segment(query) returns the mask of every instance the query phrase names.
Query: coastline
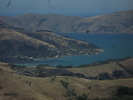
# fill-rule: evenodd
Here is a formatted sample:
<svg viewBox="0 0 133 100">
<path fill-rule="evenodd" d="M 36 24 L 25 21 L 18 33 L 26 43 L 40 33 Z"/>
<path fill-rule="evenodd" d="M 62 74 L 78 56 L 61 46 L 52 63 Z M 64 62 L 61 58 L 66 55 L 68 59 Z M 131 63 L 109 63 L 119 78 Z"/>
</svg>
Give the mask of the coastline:
<svg viewBox="0 0 133 100">
<path fill-rule="evenodd" d="M 41 59 L 56 59 L 64 57 L 77 56 L 92 55 L 98 55 L 103 52 L 105 51 L 102 49 L 95 49 L 97 52 L 93 54 L 86 54 L 88 53 L 84 54 L 74 55 L 65 55 L 59 56 L 59 55 L 54 57 L 50 57 L 42 58 L 44 57 L 40 58 L 33 58 L 33 61 L 37 61 Z"/>
<path fill-rule="evenodd" d="M 116 62 L 125 60 L 131 58 L 133 58 L 133 56 L 129 56 L 129 57 L 118 58 L 110 59 L 95 61 L 90 63 L 77 65 L 73 65 L 69 64 L 70 65 L 57 64 L 59 65 L 52 65 L 49 63 L 55 63 L 57 61 L 58 63 L 58 58 L 57 59 L 55 58 L 50 59 L 49 57 L 49 59 L 45 59 L 41 58 L 42 59 L 38 58 L 34 61 L 32 61 L 24 63 L 14 63 L 17 65 L 21 65 L 32 66 L 36 66 L 42 64 L 43 65 L 47 65 L 53 67 L 57 67 L 55 66 L 61 65 L 67 67 L 65 66 L 70 66 L 71 65 L 71 66 L 76 67 L 81 67 L 92 66 L 106 64 L 110 62 L 114 62 L 115 61 Z M 77 56 L 79 55 L 74 55 L 76 56 L 70 56 L 73 57 Z M 85 55 L 81 55 L 79 56 L 84 56 Z M 65 56 L 63 57 L 68 57 L 69 56 Z M 62 57 L 59 58 L 60 60 Z"/>
</svg>

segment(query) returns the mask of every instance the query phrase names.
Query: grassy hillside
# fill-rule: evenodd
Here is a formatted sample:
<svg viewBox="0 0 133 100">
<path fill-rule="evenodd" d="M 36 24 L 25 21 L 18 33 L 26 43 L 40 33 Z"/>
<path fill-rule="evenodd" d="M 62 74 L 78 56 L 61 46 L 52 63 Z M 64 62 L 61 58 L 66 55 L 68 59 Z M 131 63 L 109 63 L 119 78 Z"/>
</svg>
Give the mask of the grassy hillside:
<svg viewBox="0 0 133 100">
<path fill-rule="evenodd" d="M 115 62 L 110 62 L 112 63 L 99 65 L 90 67 L 85 66 L 87 67 L 75 68 L 69 68 L 66 70 L 70 70 L 68 71 L 75 73 L 80 73 L 86 75 L 84 76 L 92 77 L 97 76 L 101 73 L 107 72 L 109 74 L 114 74 L 112 72 L 116 70 L 122 71 L 125 75 L 126 76 L 130 76 L 130 74 L 124 69 Z"/>
<path fill-rule="evenodd" d="M 86 42 L 68 38 L 66 37 L 61 36 L 51 32 L 46 31 L 36 32 L 28 32 L 21 29 L 10 26 L 7 24 L 1 21 L 0 22 L 0 43 L 1 47 L 0 52 L 0 61 L 9 62 L 19 62 L 32 60 L 34 58 L 48 58 L 66 56 L 77 55 L 82 54 L 80 55 L 87 54 L 87 55 L 94 54 L 98 54 L 96 53 L 103 51 L 99 47 L 91 43 Z"/>
<path fill-rule="evenodd" d="M 76 96 L 82 96 L 83 93 L 92 99 L 93 98 L 108 98 L 114 96 L 116 92 L 117 86 L 121 86 L 132 87 L 133 80 L 132 78 L 128 79 L 124 79 L 110 80 L 101 81 L 95 80 L 91 80 L 73 77 L 66 77 L 60 76 L 52 77 L 40 78 L 25 76 L 19 75 L 15 72 L 9 69 L 8 67 L 1 65 L 0 68 L 1 69 L 0 74 L 0 100 L 11 100 L 9 99 L 16 100 L 66 100 L 71 99 L 76 97 L 72 95 L 68 95 L 69 93 L 67 92 L 73 91 L 73 93 L 76 93 Z M 63 84 L 62 86 L 61 79 L 63 82 L 67 82 L 68 84 L 67 89 Z"/>
<path fill-rule="evenodd" d="M 30 44 L 30 43 L 35 45 L 37 48 L 39 45 L 43 45 L 46 46 L 50 48 L 55 48 L 55 46 L 47 43 L 43 41 L 30 37 L 26 35 L 10 29 L 6 29 L 2 28 L 4 29 L 0 29 L 0 33 L 1 37 L 0 36 L 0 41 L 9 40 L 13 40 L 27 42 Z"/>
<path fill-rule="evenodd" d="M 0 94 L 0 100 L 24 100 L 24 99 L 27 100 L 54 100 L 52 99 L 51 98 L 46 96 L 31 88 L 26 81 L 28 81 L 28 82 L 33 80 L 34 81 L 35 79 L 31 77 L 26 77 L 19 75 L 18 76 L 15 72 L 9 71 L 2 70 L 4 71 L 0 72 L 0 87 L 1 85 Z M 36 81 L 38 81 L 37 79 Z"/>
<path fill-rule="evenodd" d="M 128 58 L 130 59 L 127 59 L 123 61 L 119 62 L 120 66 L 124 68 L 126 70 L 131 74 L 133 75 L 133 58 Z"/>
<path fill-rule="evenodd" d="M 133 84 L 133 78 L 125 78 L 110 80 L 93 80 L 80 78 L 76 77 L 66 76 L 51 76 L 42 78 L 40 77 L 33 77 L 20 75 L 15 71 L 9 68 L 11 66 L 6 63 L 0 63 L 0 100 L 94 100 L 92 99 L 101 100 L 111 100 L 131 100 L 133 99 L 132 92 L 131 92 L 133 87 L 132 82 Z M 121 70 L 125 70 L 115 63 L 111 63 L 109 64 L 102 65 L 91 67 L 79 68 L 73 68 L 69 69 L 70 71 L 82 73 L 89 76 L 92 75 L 92 76 L 98 73 L 103 72 L 110 72 L 115 69 Z M 55 69 L 57 68 L 52 68 L 47 66 L 44 68 L 49 69 Z M 128 92 L 120 92 L 123 91 L 123 90 Z M 87 71 L 84 70 L 88 70 L 88 75 L 87 72 Z M 31 69 L 35 69 L 33 68 L 28 68 Z M 119 93 L 118 97 L 116 94 L 118 94 Z M 113 98 L 114 99 L 109 99 L 109 98 Z M 124 62 L 126 61 L 128 60 L 124 60 Z M 122 91 L 117 91 L 120 90 Z"/>
<path fill-rule="evenodd" d="M 43 41 L 33 38 L 16 31 L 8 29 L 0 29 L 0 43 L 1 47 L 0 51 L 1 61 L 3 61 L 3 60 L 8 62 L 12 61 L 15 62 L 18 60 L 15 60 L 17 57 L 19 62 L 19 59 L 21 59 L 25 61 L 27 59 L 28 61 L 30 57 L 41 57 L 39 56 L 47 57 L 49 52 L 49 56 L 53 56 L 54 54 L 54 52 L 52 52 L 52 49 L 56 49 L 55 46 Z M 46 53 L 44 53 L 44 52 L 48 52 Z M 13 61 L 14 60 L 16 61 Z"/>
</svg>

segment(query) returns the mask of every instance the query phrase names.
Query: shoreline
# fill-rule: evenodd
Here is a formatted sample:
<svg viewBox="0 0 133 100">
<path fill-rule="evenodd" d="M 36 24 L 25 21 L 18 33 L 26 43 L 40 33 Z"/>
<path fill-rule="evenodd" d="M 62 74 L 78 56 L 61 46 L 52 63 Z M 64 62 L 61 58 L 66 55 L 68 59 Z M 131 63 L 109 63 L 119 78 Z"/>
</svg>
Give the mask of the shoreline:
<svg viewBox="0 0 133 100">
<path fill-rule="evenodd" d="M 85 54 L 73 55 L 66 55 L 60 56 L 50 57 L 42 58 L 44 57 L 40 58 L 36 58 L 32 60 L 35 61 L 36 61 L 40 59 L 56 59 L 66 57 L 74 56 L 78 56 L 91 55 L 98 55 L 106 50 L 100 49 L 96 49 L 96 51 L 99 51 L 94 54 Z"/>
<path fill-rule="evenodd" d="M 115 62 L 118 62 L 118 61 L 123 61 L 123 60 L 129 59 L 129 58 L 133 58 L 133 56 L 130 56 L 130 57 L 123 57 L 123 58 L 106 59 L 107 60 L 95 61 L 91 63 L 88 63 L 89 64 L 71 65 L 71 64 L 68 64 L 68 65 L 58 64 L 58 65 L 50 65 L 50 64 L 46 64 L 43 61 L 42 63 L 39 63 L 39 62 L 41 62 L 41 61 L 31 61 L 31 62 L 26 62 L 26 63 L 13 63 L 17 65 L 24 65 L 24 66 L 28 66 L 29 68 L 30 66 L 36 66 L 42 64 L 42 65 L 48 65 L 48 66 L 55 67 L 59 65 L 61 65 L 67 68 L 67 66 L 70 66 L 71 65 L 73 68 L 78 68 L 78 67 L 95 66 L 95 65 L 102 65 L 102 64 L 106 64 L 110 62 L 114 62 L 115 61 Z M 47 60 L 47 59 L 43 59 L 43 60 Z M 35 64 L 35 63 L 38 63 L 38 64 Z M 52 58 L 55 59 L 55 58 Z M 50 59 L 49 59 L 50 60 Z M 52 60 L 52 59 L 51 60 Z M 47 61 L 46 61 L 47 62 Z M 50 62 L 50 61 L 49 61 Z M 51 61 L 52 62 L 52 61 Z M 33 63 L 33 64 L 32 64 Z"/>
</svg>

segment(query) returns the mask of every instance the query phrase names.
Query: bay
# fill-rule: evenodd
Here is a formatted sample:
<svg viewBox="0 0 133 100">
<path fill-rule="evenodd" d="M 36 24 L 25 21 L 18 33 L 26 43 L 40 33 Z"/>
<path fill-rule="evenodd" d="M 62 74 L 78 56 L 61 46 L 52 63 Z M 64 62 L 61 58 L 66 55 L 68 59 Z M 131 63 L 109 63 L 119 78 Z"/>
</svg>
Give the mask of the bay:
<svg viewBox="0 0 133 100">
<path fill-rule="evenodd" d="M 121 58 L 132 57 L 133 55 L 133 35 L 131 34 L 88 34 L 70 33 L 57 33 L 60 35 L 65 36 L 76 39 L 85 41 L 90 42 L 98 46 L 103 49 L 104 49 L 104 52 L 103 52 L 98 55 L 85 55 L 67 56 L 59 58 L 49 59 L 37 59 L 33 62 L 23 63 L 20 64 L 22 65 L 31 66 L 35 66 L 39 64 L 44 64 L 53 66 L 62 65 L 66 66 L 67 65 L 80 66 L 78 65 L 88 64 L 99 61 L 104 61 L 110 59 L 117 59 Z"/>
</svg>

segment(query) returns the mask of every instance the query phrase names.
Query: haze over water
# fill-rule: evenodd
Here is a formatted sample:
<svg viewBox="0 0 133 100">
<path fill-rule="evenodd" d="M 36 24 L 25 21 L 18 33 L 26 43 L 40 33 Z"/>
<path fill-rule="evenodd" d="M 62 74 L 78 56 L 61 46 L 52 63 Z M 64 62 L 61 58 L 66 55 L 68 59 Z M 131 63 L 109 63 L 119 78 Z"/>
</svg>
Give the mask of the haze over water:
<svg viewBox="0 0 133 100">
<path fill-rule="evenodd" d="M 59 14 L 71 16 L 85 16 L 83 17 L 90 16 L 94 16 L 111 13 L 126 10 L 133 9 L 133 0 L 1 0 L 0 3 L 0 16 L 11 16 L 22 15 L 28 13 L 48 14 Z"/>
</svg>

